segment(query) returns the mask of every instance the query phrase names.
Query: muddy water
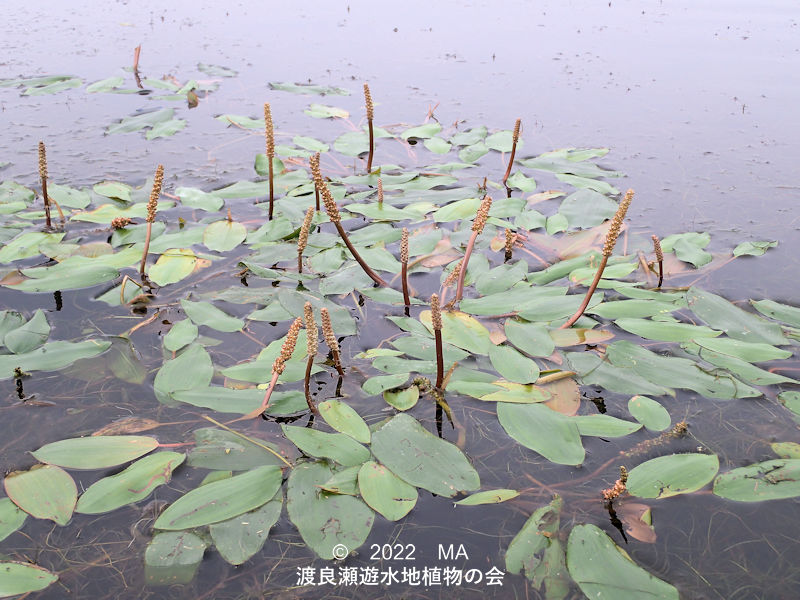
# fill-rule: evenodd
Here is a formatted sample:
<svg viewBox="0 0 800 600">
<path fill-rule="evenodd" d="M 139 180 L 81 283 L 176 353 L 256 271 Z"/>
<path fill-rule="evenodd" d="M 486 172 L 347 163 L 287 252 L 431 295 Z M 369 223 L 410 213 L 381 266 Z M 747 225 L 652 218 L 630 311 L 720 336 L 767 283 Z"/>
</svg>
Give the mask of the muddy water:
<svg viewBox="0 0 800 600">
<path fill-rule="evenodd" d="M 298 107 L 322 101 L 362 115 L 361 81 L 371 82 L 378 124 L 421 123 L 430 111 L 441 123 L 508 128 L 518 116 L 524 120 L 524 156 L 564 146 L 612 148 L 603 164 L 629 176 L 619 186 L 634 186 L 638 195 L 630 214 L 633 226 L 663 235 L 681 231 L 711 231 L 713 250 L 725 250 L 744 240 L 778 240 L 781 244 L 762 259 L 741 259 L 718 272 L 704 285 L 732 299 L 767 298 L 800 304 L 794 279 L 798 218 L 796 170 L 800 124 L 792 116 L 799 100 L 794 74 L 800 71 L 799 9 L 789 2 L 617 2 L 405 2 L 397 7 L 367 2 L 335 2 L 289 8 L 276 3 L 150 2 L 88 3 L 75 7 L 59 2 L 24 3 L 14 0 L 3 4 L 5 24 L 0 42 L 0 78 L 70 73 L 90 82 L 125 73 L 136 45 L 142 44 L 141 71 L 152 78 L 205 79 L 197 63 L 219 64 L 238 71 L 192 110 L 174 105 L 187 128 L 173 137 L 146 143 L 142 134 L 104 135 L 106 126 L 148 104 L 140 95 L 88 94 L 80 88 L 51 96 L 23 98 L 17 90 L 0 89 L 1 162 L 0 178 L 35 186 L 35 142 L 47 140 L 51 179 L 72 185 L 91 184 L 106 178 L 140 184 L 159 161 L 166 165 L 168 186 L 189 185 L 212 189 L 252 175 L 253 154 L 262 150 L 263 138 L 224 127 L 211 117 L 224 112 L 258 117 L 262 102 L 271 101 L 279 136 L 310 135 L 328 141 L 343 132 L 340 124 L 307 118 Z M 41 597 L 243 598 L 292 594 L 298 597 L 452 597 L 453 589 L 398 586 L 375 589 L 359 586 L 331 590 L 296 586 L 296 567 L 326 565 L 310 559 L 291 524 L 282 519 L 260 557 L 236 570 L 209 551 L 193 584 L 168 588 L 143 588 L 141 566 L 149 515 L 139 506 L 97 521 L 80 517 L 64 530 L 29 520 L 24 533 L 2 543 L 4 552 L 45 559 L 65 576 Z M 796 501 L 743 506 L 699 494 L 655 502 L 657 543 L 624 546 L 639 564 L 678 587 L 686 598 L 791 598 L 800 586 L 796 565 L 786 557 L 797 556 Z M 162 408 L 139 386 L 64 383 L 56 374 L 38 376 L 30 390 L 62 406 L 4 411 L 2 467 L 23 469 L 33 462 L 24 453 L 48 441 L 83 434 L 126 413 L 179 422 L 181 413 Z M 411 518 L 399 524 L 378 523 L 354 565 L 371 567 L 369 545 L 391 542 L 415 545 L 419 568 L 437 565 L 438 544 L 465 544 L 467 567 L 503 567 L 502 553 L 531 512 L 550 498 L 547 490 L 531 489 L 519 501 L 495 510 L 479 508 L 469 529 L 462 514 L 425 493 Z M 688 418 L 693 436 L 675 450 L 711 449 L 732 467 L 771 457 L 767 441 L 797 441 L 796 429 L 770 401 L 722 403 L 683 394 L 669 407 L 673 418 Z M 532 488 L 526 472 L 550 487 L 581 475 L 531 458 L 532 454 L 510 443 L 494 419 L 476 419 L 474 405 L 456 408 L 456 419 L 470 424 L 467 445 L 486 487 Z M 573 519 L 598 524 L 622 544 L 597 499 L 597 488 L 560 486 Z M 352 97 L 299 97 L 268 89 L 274 81 L 312 82 L 351 89 Z M 88 314 L 82 293 L 65 293 L 59 328 L 69 333 L 87 320 L 122 318 Z M 467 585 L 458 597 L 484 593 L 498 597 L 537 597 L 521 577 L 506 576 L 503 589 Z M 624 447 L 594 438 L 585 443 L 593 463 L 600 464 Z M 371 330 L 368 337 L 347 340 L 350 356 L 392 333 Z M 162 438 L 184 438 L 195 424 L 158 430 Z M 24 306 L 52 308 L 52 297 L 37 294 Z M 182 474 L 173 484 L 182 490 L 197 482 Z M 607 394 L 611 414 L 627 399 Z M 18 308 L 19 296 L 4 292 L 2 303 Z M 157 333 L 136 343 L 158 347 Z M 417 418 L 433 420 L 433 411 L 420 408 Z M 13 400 L 13 383 L 3 382 L 4 394 Z"/>
</svg>

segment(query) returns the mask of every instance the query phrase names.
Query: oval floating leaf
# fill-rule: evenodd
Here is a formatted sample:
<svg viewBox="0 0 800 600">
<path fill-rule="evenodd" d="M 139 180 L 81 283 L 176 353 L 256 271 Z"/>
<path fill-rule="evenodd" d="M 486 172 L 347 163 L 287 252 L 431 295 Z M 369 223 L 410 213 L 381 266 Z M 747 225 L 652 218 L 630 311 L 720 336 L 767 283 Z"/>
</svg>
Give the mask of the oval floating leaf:
<svg viewBox="0 0 800 600">
<path fill-rule="evenodd" d="M 612 598 L 616 600 L 679 600 L 679 594 L 675 587 L 655 577 L 633 562 L 607 535 L 594 525 L 582 524 L 573 528 L 569 537 L 567 549 L 567 566 L 570 575 L 587 597 L 593 600 Z"/>
<path fill-rule="evenodd" d="M 86 514 L 98 514 L 112 511 L 123 506 L 137 502 L 148 496 L 159 486 L 170 482 L 173 470 L 185 460 L 185 454 L 166 451 L 148 456 L 134 463 L 120 473 L 100 480 L 93 484 L 81 495 L 76 508 L 76 512 Z"/>
<path fill-rule="evenodd" d="M 637 395 L 631 398 L 628 403 L 628 409 L 632 416 L 650 431 L 663 431 L 669 427 L 671 423 L 671 419 L 669 414 L 665 408 L 659 403 L 651 399 L 644 396 Z"/>
<path fill-rule="evenodd" d="M 276 499 L 271 500 L 261 507 L 255 510 L 209 526 L 211 536 L 218 551 L 227 562 L 234 565 L 239 565 L 245 562 L 254 555 L 262 548 L 268 537 L 269 531 L 275 524 L 280 516 L 282 505 L 282 498 L 279 493 Z"/>
<path fill-rule="evenodd" d="M 745 502 L 755 502 L 765 500 L 789 498 L 800 496 L 800 459 L 775 459 L 735 469 L 719 475 L 715 481 L 713 489 L 714 494 L 728 499 Z"/>
<path fill-rule="evenodd" d="M 355 410 L 345 403 L 337 399 L 331 399 L 318 404 L 317 408 L 324 419 L 333 429 L 349 436 L 359 442 L 366 444 L 370 443 L 370 434 L 368 426 Z"/>
<path fill-rule="evenodd" d="M 612 416 L 601 414 L 596 414 L 592 415 L 585 415 L 573 417 L 574 422 L 577 424 L 580 435 L 604 437 L 622 437 L 638 430 L 643 426 L 639 423 L 635 423 L 616 418 Z"/>
<path fill-rule="evenodd" d="M 204 485 L 187 493 L 172 504 L 161 514 L 154 524 L 155 529 L 176 530 L 191 528 L 227 520 L 263 505 L 273 497 L 281 485 L 282 479 L 280 467 L 268 465 L 263 466 L 233 477 Z"/>
<path fill-rule="evenodd" d="M 0 564 L 0 597 L 6 597 L 38 591 L 44 589 L 58 580 L 58 576 L 41 567 L 28 563 L 22 563 L 3 560 Z"/>
<path fill-rule="evenodd" d="M 689 493 L 699 490 L 712 480 L 719 469 L 719 458 L 715 455 L 688 453 L 663 456 L 645 462 L 630 470 L 627 483 L 628 492 L 632 495 L 644 498 L 665 498 L 685 493 Z"/>
<path fill-rule="evenodd" d="M 358 473 L 358 482 L 360 494 L 364 501 L 373 509 L 381 514 L 390 521 L 396 521 L 407 515 L 416 504 L 418 497 L 417 489 L 402 480 L 384 466 L 373 461 L 367 461 L 360 469 Z"/>
<path fill-rule="evenodd" d="M 341 433 L 333 434 L 297 426 L 283 425 L 282 429 L 287 438 L 302 451 L 311 456 L 329 458 L 345 466 L 360 465 L 369 459 L 369 451 L 349 436 Z"/>
<path fill-rule="evenodd" d="M 372 452 L 378 460 L 406 482 L 442 496 L 451 497 L 462 491 L 473 491 L 480 486 L 479 476 L 466 457 L 458 447 L 431 434 L 415 419 L 404 413 L 395 416 L 372 435 Z"/>
<path fill-rule="evenodd" d="M 0 501 L 0 542 L 11 534 L 21 528 L 27 518 L 27 514 L 16 506 L 9 498 L 2 498 Z"/>
<path fill-rule="evenodd" d="M 244 241 L 247 235 L 247 230 L 243 224 L 233 221 L 224 220 L 211 223 L 205 228 L 203 236 L 203 244 L 211 250 L 222 252 L 227 252 L 237 247 L 240 243 Z"/>
<path fill-rule="evenodd" d="M 534 361 L 524 356 L 512 347 L 505 345 L 496 346 L 492 345 L 489 349 L 489 357 L 494 367 L 501 376 L 510 381 L 523 384 L 533 383 L 539 378 L 539 367 Z"/>
<path fill-rule="evenodd" d="M 403 411 L 408 410 L 417 404 L 419 397 L 419 389 L 415 384 L 405 389 L 385 390 L 383 393 L 384 400 L 391 406 L 398 410 Z"/>
<path fill-rule="evenodd" d="M 577 424 L 573 419 L 540 404 L 517 404 L 499 403 L 497 409 L 498 417 L 502 426 L 511 437 L 521 444 L 537 452 L 552 462 L 570 465 L 578 465 L 584 461 L 585 454 Z"/>
<path fill-rule="evenodd" d="M 28 471 L 12 473 L 5 478 L 4 483 L 5 490 L 8 496 L 16 505 L 29 514 L 37 518 L 50 519 L 61 525 L 66 525 L 73 513 L 77 500 L 77 488 L 75 482 L 66 471 L 56 466 L 50 465 L 36 465 Z"/>
<path fill-rule="evenodd" d="M 45 445 L 31 454 L 41 462 L 72 469 L 101 469 L 119 465 L 136 459 L 150 452 L 158 446 L 158 441 L 152 437 L 142 436 L 89 436 L 91 437 L 67 439 Z"/>
<path fill-rule="evenodd" d="M 334 473 L 328 466 L 320 463 L 303 463 L 292 469 L 287 488 L 287 508 L 290 519 L 298 529 L 304 541 L 323 559 L 344 558 L 340 555 L 334 556 L 334 548 L 340 545 L 345 547 L 348 551 L 355 550 L 365 542 L 373 524 L 374 514 L 362 500 L 348 495 L 320 493 L 318 486 L 324 485 Z"/>
</svg>

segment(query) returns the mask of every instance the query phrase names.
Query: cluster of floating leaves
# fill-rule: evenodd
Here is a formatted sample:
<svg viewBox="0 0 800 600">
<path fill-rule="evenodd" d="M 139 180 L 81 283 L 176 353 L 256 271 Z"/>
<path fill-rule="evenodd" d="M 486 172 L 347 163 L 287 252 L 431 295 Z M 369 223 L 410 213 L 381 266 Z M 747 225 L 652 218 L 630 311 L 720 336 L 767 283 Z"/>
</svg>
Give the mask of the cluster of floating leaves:
<svg viewBox="0 0 800 600">
<path fill-rule="evenodd" d="M 751 301 L 759 316 L 699 287 L 654 289 L 646 237 L 627 231 L 623 252 L 612 257 L 585 315 L 570 329 L 558 329 L 577 308 L 584 294 L 568 292 L 593 280 L 608 222 L 617 209 L 619 192 L 608 180 L 622 175 L 596 165 L 607 149 L 565 149 L 516 160 L 507 197 L 497 197 L 464 279 L 471 288 L 459 307 L 442 313 L 447 398 L 490 404 L 509 437 L 553 464 L 585 465 L 585 437 L 622 438 L 642 429 L 667 437 L 673 422 L 660 401 L 684 389 L 714 399 L 759 398 L 767 387 L 799 383 L 758 364 L 789 359 L 800 332 L 800 309 L 768 300 Z M 338 543 L 354 551 L 365 542 L 375 519 L 405 519 L 424 490 L 466 506 L 507 501 L 520 495 L 517 490 L 484 490 L 465 449 L 431 434 L 410 412 L 425 394 L 424 377 L 437 372 L 430 310 L 416 311 L 427 299 L 411 299 L 416 316 L 385 316 L 397 332 L 389 342 L 356 355 L 364 397 L 383 397 L 395 414 L 370 426 L 342 397 L 326 399 L 317 408 L 331 431 L 283 424 L 281 444 L 271 443 L 222 426 L 198 428 L 189 454 L 161 449 L 153 436 L 106 434 L 51 442 L 33 453 L 39 465 L 4 477 L 7 498 L 0 500 L 0 540 L 22 527 L 28 515 L 66 526 L 74 514 L 102 514 L 145 499 L 180 467 L 211 470 L 201 485 L 178 498 L 157 518 L 145 558 L 151 583 L 189 581 L 211 542 L 227 562 L 241 565 L 262 548 L 286 501 L 288 515 L 309 547 L 322 559 L 332 559 Z M 367 151 L 367 132 L 356 129 L 329 143 L 298 135 L 291 146 L 276 146 L 275 218 L 252 227 L 221 213 L 239 208 L 233 200 L 265 197 L 265 181 L 240 181 L 213 191 L 177 186 L 161 203 L 153 229 L 147 278 L 161 294 L 218 263 L 246 278 L 247 286 L 176 298 L 187 318 L 174 323 L 162 342 L 165 357 L 152 386 L 159 402 L 245 416 L 258 408 L 284 339 L 273 339 L 257 356 L 231 365 L 213 353 L 214 335 L 254 331 L 261 322 L 291 322 L 309 301 L 315 313 L 327 307 L 337 336 L 359 335 L 358 323 L 339 299 L 355 293 L 393 312 L 403 307 L 402 293 L 390 287 L 374 287 L 318 211 L 302 258 L 308 266 L 298 273 L 296 239 L 306 210 L 314 204 L 314 185 L 302 160 L 311 154 L 357 156 Z M 408 227 L 411 280 L 447 279 L 471 233 L 469 224 L 486 192 L 502 193 L 494 170 L 485 179 L 454 176 L 474 169 L 485 155 L 511 150 L 511 131 L 489 132 L 484 126 L 453 133 L 431 122 L 397 132 L 375 127 L 379 150 L 388 141 L 459 159 L 411 171 L 387 163 L 367 175 L 331 176 L 328 184 L 346 219 L 370 222 L 351 231 L 352 242 L 370 266 L 390 278 L 400 272 L 397 247 L 403 226 Z M 134 277 L 144 244 L 148 185 L 138 189 L 121 182 L 101 182 L 87 190 L 49 183 L 49 193 L 66 214 L 62 231 L 44 231 L 34 190 L 7 180 L 0 185 L 0 286 L 26 293 L 98 288 L 94 301 L 116 306 L 135 304 L 142 291 L 121 277 Z M 557 497 L 532 514 L 505 552 L 506 570 L 525 574 L 550 599 L 565 598 L 575 583 L 589 598 L 679 597 L 676 588 L 635 565 L 600 528 L 587 523 L 562 531 L 563 499 Z M 711 483 L 716 496 L 746 502 L 800 496 L 800 451 L 795 444 L 774 444 L 778 458 L 722 472 L 717 455 L 701 452 L 662 455 L 630 468 L 627 495 L 650 500 L 694 492 Z M 21 378 L 30 372 L 59 370 L 85 358 L 106 359 L 110 370 L 123 380 L 142 383 L 146 374 L 131 364 L 129 342 L 96 334 L 70 340 L 53 340 L 45 312 L 0 311 L 0 379 Z M 692 232 L 667 236 L 661 242 L 667 284 L 731 258 L 708 253 L 709 234 Z M 306 369 L 304 330 L 266 411 L 273 417 L 294 416 L 308 409 L 298 385 Z M 33 564 L 0 562 L 0 593 L 5 595 L 43 589 L 57 576 Z M 580 384 L 630 396 L 627 419 L 602 414 L 578 415 Z M 95 482 L 80 494 L 71 472 L 125 466 L 124 470 Z M 49 93 L 81 85 L 80 80 L 18 80 L 31 93 Z M 502 262 L 506 228 L 518 234 L 517 258 Z M 263 120 L 221 114 L 220 122 L 263 130 Z M 800 392 L 782 391 L 777 397 L 800 420 Z M 744 242 L 731 253 L 759 255 L 775 242 Z M 311 117 L 347 118 L 346 110 L 312 104 Z M 89 86 L 89 92 L 117 92 L 122 83 L 113 78 Z M 208 213 L 190 223 L 170 217 L 172 209 Z M 305 93 L 344 92 L 275 83 L 272 88 Z M 221 304 L 256 305 L 244 318 L 230 315 Z M 534 177 L 555 177 L 561 190 L 541 190 Z M 99 227 L 106 240 L 85 241 L 88 227 Z M 335 372 L 329 362 L 317 359 L 312 372 Z M 254 161 L 259 176 L 268 172 L 265 154 Z M 120 216 L 132 220 L 122 227 L 103 229 Z M 375 192 L 380 178 L 384 194 L 380 203 Z"/>
</svg>

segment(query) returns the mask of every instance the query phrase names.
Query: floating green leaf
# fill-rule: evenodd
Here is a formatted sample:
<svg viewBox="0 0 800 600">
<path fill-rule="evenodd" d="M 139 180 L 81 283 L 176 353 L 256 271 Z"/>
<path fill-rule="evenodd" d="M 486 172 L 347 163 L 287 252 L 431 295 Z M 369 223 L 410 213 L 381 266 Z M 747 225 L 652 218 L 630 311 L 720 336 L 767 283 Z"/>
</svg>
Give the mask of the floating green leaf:
<svg viewBox="0 0 800 600">
<path fill-rule="evenodd" d="M 632 416 L 650 431 L 662 431 L 668 428 L 672 422 L 669 414 L 665 408 L 659 403 L 651 399 L 644 396 L 636 395 L 629 400 L 628 405 L 628 409 Z"/>
<path fill-rule="evenodd" d="M 733 256 L 737 257 L 745 255 L 760 256 L 766 253 L 767 249 L 778 246 L 778 241 L 757 241 L 753 242 L 747 241 L 736 246 L 733 251 Z"/>
<path fill-rule="evenodd" d="M 43 446 L 31 454 L 41 462 L 71 469 L 100 469 L 119 465 L 136 459 L 150 452 L 158 446 L 158 441 L 152 437 L 128 435 L 118 436 L 95 436 L 67 439 L 51 443 Z"/>
<path fill-rule="evenodd" d="M 370 443 L 370 434 L 368 426 L 355 410 L 341 400 L 335 399 L 331 399 L 317 404 L 318 410 L 327 423 L 334 429 L 339 432 L 347 435 L 359 442 L 366 444 Z"/>
<path fill-rule="evenodd" d="M 567 549 L 567 564 L 570 575 L 587 597 L 592 600 L 611 598 L 618 600 L 679 600 L 679 594 L 675 587 L 655 577 L 634 563 L 626 553 L 595 525 L 583 524 L 573 528 L 569 537 Z"/>
<path fill-rule="evenodd" d="M 768 300 L 762 300 L 758 301 L 750 300 L 751 304 L 761 313 L 771 318 L 782 321 L 796 327 L 800 327 L 800 308 Z"/>
<path fill-rule="evenodd" d="M 628 493 L 644 498 L 665 498 L 685 493 L 689 493 L 699 490 L 713 479 L 719 469 L 719 458 L 715 455 L 691 453 L 662 456 L 645 462 L 630 470 L 627 483 Z"/>
<path fill-rule="evenodd" d="M 471 506 L 487 504 L 494 504 L 503 502 L 515 498 L 519 496 L 519 492 L 511 489 L 496 489 L 492 490 L 487 490 L 475 493 L 459 501 L 454 504 L 465 506 Z"/>
<path fill-rule="evenodd" d="M 727 338 L 711 339 L 703 338 L 694 340 L 698 345 L 711 351 L 728 355 L 749 362 L 758 362 L 789 358 L 793 355 L 790 351 L 777 348 L 769 344 L 757 342 L 747 342 L 735 339 Z"/>
<path fill-rule="evenodd" d="M 657 354 L 629 341 L 622 340 L 609 345 L 607 349 L 607 356 L 613 365 L 631 373 L 636 374 L 657 385 L 672 386 L 694 390 L 701 395 L 711 398 L 729 399 L 761 396 L 759 391 L 740 382 L 731 376 L 718 373 L 712 374 L 705 371 L 697 363 L 688 359 Z M 644 390 L 638 390 L 645 393 L 651 393 Z"/>
<path fill-rule="evenodd" d="M 687 293 L 687 302 L 694 313 L 711 327 L 725 331 L 729 337 L 748 342 L 757 342 L 775 345 L 783 345 L 788 343 L 781 330 L 780 326 L 741 309 L 720 296 L 692 287 Z"/>
<path fill-rule="evenodd" d="M 505 563 L 507 571 L 514 574 L 520 574 L 524 569 L 526 577 L 532 580 L 535 572 L 542 560 L 537 554 L 546 549 L 558 533 L 560 517 L 560 512 L 563 506 L 563 501 L 560 496 L 556 495 L 551 503 L 535 510 L 511 542 L 506 552 Z"/>
<path fill-rule="evenodd" d="M 337 87 L 316 85 L 309 83 L 269 82 L 270 89 L 288 92 L 297 94 L 318 95 L 350 95 L 350 91 Z"/>
<path fill-rule="evenodd" d="M 383 394 L 384 400 L 391 406 L 398 410 L 403 411 L 408 410 L 417 404 L 419 397 L 419 389 L 415 384 L 405 389 L 384 390 Z"/>
<path fill-rule="evenodd" d="M 107 134 L 127 133 L 141 130 L 173 119 L 174 109 L 170 108 L 161 109 L 144 112 L 127 117 L 116 123 L 109 126 L 106 131 Z"/>
<path fill-rule="evenodd" d="M 55 371 L 68 366 L 81 359 L 94 357 L 104 352 L 111 346 L 111 342 L 104 341 L 90 340 L 76 343 L 61 341 L 50 342 L 39 348 L 25 354 L 9 355 L 0 355 L 0 379 L 13 378 L 15 369 L 19 368 L 23 371 Z"/>
<path fill-rule="evenodd" d="M 272 444 L 251 436 L 238 435 L 230 431 L 213 428 L 202 428 L 194 431 L 196 445 L 190 452 L 187 462 L 188 466 L 210 469 L 240 471 L 252 469 L 265 465 L 272 465 L 285 466 L 285 463 L 274 454 L 281 453 L 279 448 Z"/>
<path fill-rule="evenodd" d="M 495 346 L 494 345 L 489 347 L 489 356 L 492 364 L 501 376 L 510 381 L 520 383 L 533 383 L 539 378 L 539 368 L 534 361 L 525 357 L 513 348 L 505 345 Z"/>
<path fill-rule="evenodd" d="M 599 414 L 585 415 L 572 417 L 578 428 L 579 433 L 586 436 L 609 437 L 623 437 L 638 430 L 643 426 L 639 423 L 635 423 L 616 418 L 609 415 Z"/>
<path fill-rule="evenodd" d="M 420 487 L 438 495 L 451 497 L 461 491 L 470 491 L 478 489 L 480 485 L 478 474 L 461 451 L 454 445 L 438 438 L 428 432 L 413 417 L 401 412 L 372 434 L 372 451 L 376 458 L 398 476 L 409 484 Z"/>
<path fill-rule="evenodd" d="M 58 580 L 58 576 L 41 567 L 32 564 L 8 561 L 1 561 L 0 566 L 0 597 L 6 597 L 29 593 L 42 590 Z"/>
<path fill-rule="evenodd" d="M 631 318 L 618 318 L 615 323 L 621 328 L 646 339 L 677 342 L 689 341 L 694 339 L 711 338 L 721 335 L 722 331 L 717 331 L 704 326 L 699 326 L 690 324 L 667 321 L 655 321 L 647 319 Z"/>
<path fill-rule="evenodd" d="M 220 522 L 242 514 L 263 505 L 273 497 L 279 488 L 282 480 L 280 467 L 265 465 L 227 479 L 207 484 L 189 492 L 170 505 L 159 517 L 154 524 L 155 529 L 172 530 L 185 529 Z"/>
<path fill-rule="evenodd" d="M 56 466 L 39 464 L 24 472 L 14 472 L 5 477 L 4 482 L 5 491 L 8 496 L 16 505 L 27 513 L 37 518 L 50 519 L 62 526 L 68 523 L 74 510 L 77 500 L 77 488 L 75 482 L 66 471 Z"/>
<path fill-rule="evenodd" d="M 714 483 L 713 492 L 717 495 L 732 500 L 747 502 L 756 502 L 765 500 L 789 498 L 800 496 L 800 459 L 775 459 L 735 469 L 719 475 Z"/>
<path fill-rule="evenodd" d="M 358 473 L 358 482 L 360 495 L 369 506 L 390 521 L 396 521 L 407 515 L 416 504 L 418 497 L 417 489 L 402 480 L 384 466 L 373 461 L 368 461 L 362 465 Z"/>
<path fill-rule="evenodd" d="M 8 498 L 2 498 L 0 501 L 0 541 L 2 541 L 14 532 L 21 528 L 27 517 L 27 513 L 21 510 Z"/>
<path fill-rule="evenodd" d="M 192 344 L 174 359 L 165 361 L 155 377 L 153 386 L 157 398 L 162 402 L 169 402 L 171 392 L 201 388 L 208 386 L 214 373 L 214 369 L 210 357 L 205 349 L 198 344 Z"/>
<path fill-rule="evenodd" d="M 75 512 L 86 514 L 98 514 L 112 511 L 123 506 L 137 502 L 147 497 L 159 486 L 170 482 L 173 470 L 184 461 L 186 455 L 165 450 L 140 459 L 118 474 L 104 478 L 91 485 L 80 497 Z"/>
<path fill-rule="evenodd" d="M 497 407 L 497 412 L 501 425 L 510 436 L 522 445 L 535 451 L 551 461 L 559 464 L 578 465 L 584 461 L 585 454 L 577 424 L 574 420 L 541 404 L 516 404 L 500 403 Z"/>
<path fill-rule="evenodd" d="M 239 565 L 245 562 L 254 555 L 262 548 L 268 537 L 269 531 L 275 524 L 280 516 L 282 508 L 282 498 L 279 493 L 276 498 L 268 502 L 258 509 L 218 523 L 211 524 L 209 528 L 211 536 L 218 551 L 227 562 L 234 565 Z"/>
<path fill-rule="evenodd" d="M 290 475 L 287 492 L 287 508 L 290 520 L 296 525 L 304 541 L 322 558 L 328 560 L 334 558 L 341 559 L 346 557 L 346 552 L 357 549 L 365 542 L 374 522 L 374 513 L 359 499 L 348 495 L 320 493 L 319 489 L 335 472 L 329 467 L 320 463 L 304 463 L 296 466 Z M 341 545 L 346 549 L 344 555 L 339 554 Z"/>
<path fill-rule="evenodd" d="M 34 314 L 32 318 L 25 324 L 8 332 L 2 340 L 3 345 L 15 354 L 23 354 L 32 351 L 41 346 L 46 342 L 50 334 L 50 326 L 42 310 L 38 309 Z"/>
<path fill-rule="evenodd" d="M 341 433 L 332 434 L 297 426 L 282 425 L 283 434 L 302 451 L 312 456 L 329 458 L 345 466 L 352 466 L 361 464 L 369 459 L 369 451 L 349 436 Z"/>
<path fill-rule="evenodd" d="M 244 326 L 244 322 L 240 319 L 231 316 L 221 310 L 209 302 L 195 302 L 183 299 L 180 302 L 183 309 L 186 314 L 192 321 L 198 325 L 204 325 L 221 332 L 230 332 L 241 331 Z"/>
<path fill-rule="evenodd" d="M 163 286 L 180 281 L 192 274 L 195 268 L 198 258 L 191 249 L 185 248 L 169 250 L 160 256 L 155 264 L 148 269 L 148 275 L 151 280 L 158 285 Z"/>
<path fill-rule="evenodd" d="M 486 355 L 492 345 L 487 328 L 473 317 L 463 312 L 457 311 L 445 311 L 442 315 L 442 336 L 443 340 L 457 347 L 462 348 L 472 353 Z M 431 311 L 425 310 L 420 313 L 419 317 L 423 324 L 432 332 Z"/>
</svg>

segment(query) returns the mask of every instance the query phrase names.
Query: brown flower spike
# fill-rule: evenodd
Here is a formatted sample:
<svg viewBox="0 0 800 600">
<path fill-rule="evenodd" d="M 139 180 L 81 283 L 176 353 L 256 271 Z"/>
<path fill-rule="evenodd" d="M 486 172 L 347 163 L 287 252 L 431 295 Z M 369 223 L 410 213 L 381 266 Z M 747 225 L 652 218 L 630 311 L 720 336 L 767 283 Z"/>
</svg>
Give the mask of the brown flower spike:
<svg viewBox="0 0 800 600">
<path fill-rule="evenodd" d="M 268 165 L 269 191 L 269 199 L 268 220 L 272 220 L 273 216 L 274 200 L 274 184 L 273 161 L 275 153 L 274 130 L 270 104 L 265 102 L 264 108 L 266 147 L 266 153 Z"/>
<path fill-rule="evenodd" d="M 307 362 L 304 380 L 304 392 L 309 409 L 314 413 L 318 415 L 318 411 L 311 397 L 310 388 L 310 377 L 314 359 L 318 350 L 318 329 L 314 317 L 311 302 L 306 302 L 304 306 L 304 315 L 305 327 L 307 331 Z"/>
<path fill-rule="evenodd" d="M 587 307 L 596 288 L 599 283 L 608 260 L 612 253 L 618 237 L 627 211 L 632 201 L 634 194 L 633 190 L 629 189 L 620 203 L 615 215 L 612 220 L 604 245 L 602 252 L 602 258 L 594 278 L 586 294 L 582 303 L 578 309 L 559 329 L 564 329 L 570 327 L 579 319 Z"/>
<path fill-rule="evenodd" d="M 298 272 L 301 273 L 303 268 L 302 257 L 304 251 L 307 246 L 311 223 L 314 215 L 315 210 L 312 205 L 306 212 L 300 231 L 298 241 Z"/>
<path fill-rule="evenodd" d="M 51 225 L 50 204 L 49 197 L 47 191 L 47 181 L 48 175 L 47 168 L 46 149 L 43 141 L 39 141 L 38 146 L 38 161 L 39 173 L 41 182 L 46 221 L 46 229 L 49 230 L 53 227 Z"/>
<path fill-rule="evenodd" d="M 652 235 L 652 239 L 657 262 L 659 266 L 659 273 L 658 288 L 661 288 L 663 281 L 663 253 L 659 239 L 657 235 Z"/>
<path fill-rule="evenodd" d="M 432 325 L 434 332 L 436 352 L 437 370 L 436 389 L 441 389 L 443 383 L 444 369 L 442 339 L 442 320 L 439 296 L 434 293 L 430 299 Z"/>
<path fill-rule="evenodd" d="M 372 169 L 372 165 L 374 154 L 374 132 L 373 128 L 374 110 L 374 105 L 369 87 L 367 83 L 364 83 L 363 86 L 367 119 L 368 123 L 369 139 L 369 151 L 367 165 L 367 172 L 370 173 Z"/>
<path fill-rule="evenodd" d="M 341 377 L 344 377 L 344 373 L 342 367 L 340 357 L 339 346 L 333 329 L 329 312 L 326 308 L 321 308 L 320 311 L 322 322 L 323 335 L 332 355 L 335 367 Z"/>
<path fill-rule="evenodd" d="M 157 209 L 158 199 L 161 193 L 164 174 L 164 169 L 163 165 L 159 164 L 156 170 L 154 177 L 153 185 L 147 207 L 147 215 L 146 219 L 147 225 L 146 234 L 142 258 L 140 265 L 140 275 L 144 280 L 145 272 L 145 268 L 147 256 L 151 239 L 152 225 L 155 220 Z"/>
<path fill-rule="evenodd" d="M 468 263 L 474 247 L 477 238 L 482 232 L 486 224 L 492 204 L 492 198 L 487 195 L 482 201 L 478 209 L 471 228 L 473 232 L 468 242 L 463 260 L 461 265 L 455 297 L 453 301 L 456 303 L 461 300 L 463 292 L 463 285 Z"/>
<path fill-rule="evenodd" d="M 502 181 L 503 185 L 507 187 L 506 183 L 510 175 L 515 157 L 516 149 L 519 138 L 521 126 L 521 119 L 518 118 L 515 123 L 514 129 L 512 135 L 512 148 L 507 168 Z M 509 188 L 508 193 L 510 198 L 510 190 Z"/>
<path fill-rule="evenodd" d="M 404 303 L 407 308 L 410 304 L 410 298 L 408 282 L 408 270 L 409 250 L 408 246 L 409 240 L 408 228 L 404 227 L 402 229 L 400 247 L 401 275 L 401 281 L 404 299 Z"/>
</svg>

